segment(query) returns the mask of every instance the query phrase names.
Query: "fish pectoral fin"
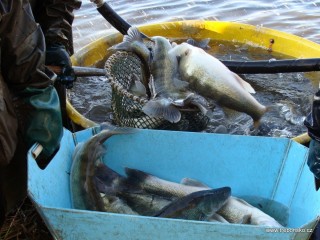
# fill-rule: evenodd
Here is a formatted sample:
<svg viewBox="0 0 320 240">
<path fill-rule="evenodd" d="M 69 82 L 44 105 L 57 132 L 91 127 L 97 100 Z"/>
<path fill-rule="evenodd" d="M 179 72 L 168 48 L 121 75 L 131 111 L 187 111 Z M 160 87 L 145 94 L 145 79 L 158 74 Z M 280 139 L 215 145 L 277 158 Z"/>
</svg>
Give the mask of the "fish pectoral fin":
<svg viewBox="0 0 320 240">
<path fill-rule="evenodd" d="M 133 26 L 128 29 L 127 35 L 124 35 L 123 40 L 122 42 L 113 46 L 107 49 L 110 50 L 123 50 L 128 51 L 130 48 L 130 44 L 135 41 L 138 41 L 143 42 L 141 33 L 140 32 L 137 27 L 135 27 Z"/>
<path fill-rule="evenodd" d="M 232 73 L 237 81 L 239 82 L 244 89 L 248 92 L 252 94 L 255 94 L 256 92 L 252 86 L 247 82 L 240 77 L 240 76 L 235 73 L 232 72 Z"/>
<path fill-rule="evenodd" d="M 233 196 L 234 199 L 242 203 L 243 204 L 249 206 L 247 207 L 252 207 L 253 209 L 253 206 L 244 200 L 240 198 L 234 197 Z"/>
<path fill-rule="evenodd" d="M 168 121 L 172 123 L 174 123 L 179 122 L 181 118 L 181 114 L 179 110 L 173 105 L 171 104 L 169 100 L 163 99 L 154 99 L 149 101 L 143 106 L 142 111 L 147 115 L 151 117 L 159 118 L 163 118 Z"/>
<path fill-rule="evenodd" d="M 185 177 L 187 178 L 184 178 L 179 182 L 184 185 L 191 186 L 206 188 L 211 189 L 211 188 L 198 180 L 190 178 Z"/>
<path fill-rule="evenodd" d="M 192 101 L 191 104 L 195 105 L 204 115 L 211 119 L 213 118 L 213 112 L 208 106 L 204 106 L 204 105 L 198 102 L 194 101 Z"/>
</svg>

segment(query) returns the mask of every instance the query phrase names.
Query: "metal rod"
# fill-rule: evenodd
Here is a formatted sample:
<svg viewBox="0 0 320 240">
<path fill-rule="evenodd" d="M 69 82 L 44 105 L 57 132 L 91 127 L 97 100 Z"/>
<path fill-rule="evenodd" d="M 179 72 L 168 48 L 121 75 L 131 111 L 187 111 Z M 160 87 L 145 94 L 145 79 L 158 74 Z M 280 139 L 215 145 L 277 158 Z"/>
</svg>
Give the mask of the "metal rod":
<svg viewBox="0 0 320 240">
<path fill-rule="evenodd" d="M 43 146 L 41 144 L 37 143 L 36 142 L 31 150 L 32 157 L 35 159 L 39 156 L 43 149 Z"/>
<path fill-rule="evenodd" d="M 270 74 L 274 73 L 295 72 L 301 72 L 320 71 L 320 58 L 313 58 L 311 59 L 291 59 L 271 61 L 222 61 L 230 70 L 236 73 L 243 73 L 254 74 L 263 73 Z M 131 25 L 118 15 L 107 3 L 102 0 L 90 0 L 97 5 L 97 9 L 100 14 L 114 27 L 121 33 L 124 35 L 126 34 Z M 142 33 L 144 37 L 148 37 L 147 36 Z"/>
</svg>

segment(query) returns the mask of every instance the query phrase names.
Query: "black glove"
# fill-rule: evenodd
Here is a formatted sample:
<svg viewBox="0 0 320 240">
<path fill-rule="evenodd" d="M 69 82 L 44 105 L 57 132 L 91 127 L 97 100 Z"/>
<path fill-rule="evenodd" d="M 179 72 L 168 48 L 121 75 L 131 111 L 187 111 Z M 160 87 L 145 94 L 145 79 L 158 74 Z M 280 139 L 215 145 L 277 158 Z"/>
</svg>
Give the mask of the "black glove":
<svg viewBox="0 0 320 240">
<path fill-rule="evenodd" d="M 46 51 L 46 65 L 49 66 L 56 66 L 61 67 L 61 72 L 58 76 L 57 81 L 59 81 L 66 86 L 67 90 L 73 87 L 73 83 L 76 79 L 76 76 L 72 67 L 72 63 L 71 62 L 70 57 L 63 44 L 56 43 L 54 44 L 48 45 Z"/>
</svg>

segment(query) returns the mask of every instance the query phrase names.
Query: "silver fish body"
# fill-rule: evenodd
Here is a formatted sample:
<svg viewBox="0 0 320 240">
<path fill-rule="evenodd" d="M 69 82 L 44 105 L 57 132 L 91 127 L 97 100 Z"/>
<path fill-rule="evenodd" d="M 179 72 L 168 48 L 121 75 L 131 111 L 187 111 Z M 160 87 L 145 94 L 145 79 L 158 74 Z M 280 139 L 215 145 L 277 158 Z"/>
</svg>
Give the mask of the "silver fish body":
<svg viewBox="0 0 320 240">
<path fill-rule="evenodd" d="M 112 213 L 127 214 L 135 215 L 139 215 L 139 213 L 138 213 L 131 208 L 131 207 L 127 205 L 127 203 L 120 198 L 119 197 L 105 194 L 102 194 L 100 195 L 104 206 L 103 211 Z"/>
<path fill-rule="evenodd" d="M 102 163 L 97 166 L 95 175 L 97 179 L 98 192 L 99 191 L 103 199 L 104 207 L 104 211 L 116 213 L 137 214 L 147 216 L 151 216 L 169 204 L 175 199 L 171 198 L 167 198 L 149 193 L 146 192 L 139 188 L 139 186 L 135 186 L 132 182 L 126 180 L 126 178 L 122 176 Z"/>
<path fill-rule="evenodd" d="M 188 83 L 185 81 L 181 80 L 178 70 L 178 61 L 175 55 L 168 53 L 172 48 L 172 46 L 168 39 L 159 36 L 150 38 L 155 42 L 155 46 L 153 49 L 153 56 L 151 64 L 151 68 L 152 80 L 151 91 L 153 94 L 153 98 L 148 101 L 142 109 L 144 113 L 151 117 L 159 118 L 163 118 L 170 122 L 175 123 L 180 121 L 181 115 L 179 108 L 184 108 L 191 106 L 198 108 L 203 113 L 208 116 L 211 116 L 211 112 L 208 102 L 202 97 L 192 92 L 187 89 Z"/>
<path fill-rule="evenodd" d="M 141 215 L 146 216 L 152 216 L 171 203 L 174 199 L 172 198 L 168 198 L 161 196 L 149 193 L 142 191 L 136 192 L 132 191 L 128 190 L 130 191 L 122 191 L 118 193 L 118 197 L 119 196 L 125 200 L 125 201 L 133 210 Z"/>
<path fill-rule="evenodd" d="M 162 179 L 142 171 L 129 168 L 126 168 L 125 171 L 127 175 L 127 181 L 138 186 L 147 192 L 167 197 L 183 197 L 194 192 L 204 190 L 208 190 L 208 188 L 206 187 L 190 186 L 169 181 Z"/>
<path fill-rule="evenodd" d="M 145 105 L 142 109 L 144 113 L 151 117 L 161 117 L 169 121 L 174 123 L 179 121 L 181 117 L 180 111 L 174 106 L 173 101 L 181 96 L 178 87 L 174 85 L 174 82 L 178 82 L 181 80 L 177 80 L 178 76 L 178 62 L 175 56 L 167 54 L 172 47 L 168 39 L 160 36 L 150 38 L 156 43 L 152 51 L 152 59 L 150 69 L 153 80 L 152 79 L 153 84 L 151 92 L 154 93 L 151 100 L 145 104 Z"/>
<path fill-rule="evenodd" d="M 257 208 L 254 207 L 245 201 L 239 198 L 234 197 L 230 197 L 227 201 L 224 206 L 222 206 L 220 210 L 216 212 L 228 221 L 228 222 L 233 223 L 248 223 L 254 225 L 259 225 L 269 227 L 284 227 L 273 218 Z"/>
<path fill-rule="evenodd" d="M 173 218 L 192 220 L 207 220 L 218 210 L 223 206 L 231 194 L 231 189 L 228 187 L 222 187 L 224 188 L 213 189 L 194 192 L 176 200 L 167 206 L 158 213 L 154 215 L 158 217 Z"/>
<path fill-rule="evenodd" d="M 224 205 L 213 215 L 209 219 L 209 221 L 217 221 L 225 223 L 250 224 L 257 225 L 261 225 L 271 227 L 283 227 L 280 223 L 272 217 L 259 209 L 253 206 L 244 200 L 233 196 L 230 196 Z M 268 205 L 272 204 L 272 205 L 277 207 L 273 210 L 278 210 L 282 211 L 280 214 L 284 215 L 285 220 L 282 221 L 286 223 L 288 215 L 288 209 L 280 203 L 274 202 L 267 199 L 255 196 L 245 196 L 245 198 L 254 202 L 261 205 L 265 208 L 268 209 Z M 181 183 L 190 186 L 198 186 L 205 188 L 210 189 L 210 187 L 194 179 L 186 178 L 181 181 Z M 271 213 L 271 208 L 269 210 Z"/>
<path fill-rule="evenodd" d="M 70 176 L 70 180 L 71 198 L 73 207 L 79 209 L 92 210 L 103 211 L 104 205 L 99 192 L 97 184 L 97 180 L 95 176 L 96 167 L 101 157 L 106 152 L 105 147 L 103 144 L 107 139 L 114 135 L 119 134 L 126 134 L 135 132 L 136 130 L 129 128 L 113 128 L 109 130 L 103 130 L 99 133 L 95 135 L 85 142 L 81 143 L 77 145 L 72 158 L 73 160 L 71 168 Z"/>
<path fill-rule="evenodd" d="M 254 93 L 254 89 L 236 74 L 230 71 L 224 64 L 214 57 L 207 53 L 202 49 L 189 45 L 191 44 L 183 43 L 173 48 L 169 53 L 174 55 L 180 59 L 179 64 L 179 71 L 182 79 L 188 81 L 191 89 L 203 96 L 214 100 L 223 107 L 226 107 L 239 112 L 244 112 L 252 117 L 256 126 L 258 126 L 260 118 L 267 110 L 267 108 L 258 102 L 250 93 Z"/>
</svg>

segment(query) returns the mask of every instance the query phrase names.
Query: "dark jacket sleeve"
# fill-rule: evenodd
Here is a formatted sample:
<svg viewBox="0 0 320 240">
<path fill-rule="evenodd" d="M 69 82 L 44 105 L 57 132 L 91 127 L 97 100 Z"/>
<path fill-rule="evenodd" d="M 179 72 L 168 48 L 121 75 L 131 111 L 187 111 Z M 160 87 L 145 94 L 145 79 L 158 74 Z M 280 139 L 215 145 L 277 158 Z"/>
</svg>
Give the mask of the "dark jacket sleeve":
<svg viewBox="0 0 320 240">
<path fill-rule="evenodd" d="M 0 28 L 1 50 L 1 71 L 4 78 L 11 90 L 17 91 L 25 89 L 27 86 L 32 87 L 43 88 L 48 86 L 52 83 L 51 78 L 47 76 L 44 63 L 45 53 L 45 43 L 41 29 L 34 20 L 29 2 L 26 0 L 0 0 Z"/>
<path fill-rule="evenodd" d="M 37 142 L 43 146 L 43 155 L 42 159 L 51 160 L 59 146 L 63 131 L 61 117 L 60 105 L 58 95 L 53 86 L 53 82 L 49 74 L 53 72 L 46 71 L 45 62 L 45 53 L 46 47 L 44 37 L 40 27 L 35 21 L 30 5 L 28 0 L 0 0 L 0 16 L 1 62 L 1 72 L 3 77 L 9 88 L 10 92 L 13 97 L 12 102 L 18 122 L 18 131 L 22 133 L 22 138 L 25 142 L 28 149 L 33 143 Z"/>
<path fill-rule="evenodd" d="M 36 21 L 40 24 L 46 40 L 46 44 L 49 45 L 59 43 L 63 44 L 70 55 L 74 54 L 73 53 L 73 47 L 72 24 L 74 19 L 74 15 L 73 11 L 80 8 L 82 2 L 78 0 L 38 0 L 33 11 Z"/>
<path fill-rule="evenodd" d="M 320 90 L 317 90 L 319 91 L 315 93 L 312 105 L 311 111 L 306 118 L 304 122 L 304 123 L 308 130 L 308 135 L 313 139 L 319 142 L 320 142 Z"/>
</svg>

